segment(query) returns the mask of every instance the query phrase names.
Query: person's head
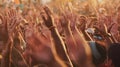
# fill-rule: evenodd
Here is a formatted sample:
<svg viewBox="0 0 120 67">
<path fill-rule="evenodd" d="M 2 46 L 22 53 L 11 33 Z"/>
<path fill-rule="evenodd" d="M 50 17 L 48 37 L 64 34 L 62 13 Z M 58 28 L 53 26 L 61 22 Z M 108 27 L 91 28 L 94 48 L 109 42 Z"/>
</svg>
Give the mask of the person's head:
<svg viewBox="0 0 120 67">
<path fill-rule="evenodd" d="M 108 50 L 108 62 L 112 62 L 110 63 L 109 63 L 111 67 L 120 67 L 120 43 L 115 43 L 111 45 Z"/>
</svg>

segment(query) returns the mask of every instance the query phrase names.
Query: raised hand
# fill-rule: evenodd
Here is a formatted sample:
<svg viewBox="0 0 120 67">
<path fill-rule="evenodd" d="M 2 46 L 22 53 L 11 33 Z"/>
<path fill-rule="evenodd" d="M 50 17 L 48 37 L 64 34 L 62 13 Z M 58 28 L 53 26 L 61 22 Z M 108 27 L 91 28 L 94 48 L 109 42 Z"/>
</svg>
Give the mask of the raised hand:
<svg viewBox="0 0 120 67">
<path fill-rule="evenodd" d="M 79 21 L 79 29 L 83 32 L 84 32 L 86 27 L 87 21 L 87 20 L 86 16 L 80 16 Z"/>
<path fill-rule="evenodd" d="M 57 54 L 60 56 L 60 58 L 64 59 L 64 61 L 69 61 L 70 64 L 71 66 L 71 67 L 73 67 L 72 63 L 71 62 L 70 58 L 69 57 L 66 47 L 61 37 L 60 37 L 60 34 L 59 34 L 57 29 L 54 29 L 55 23 L 52 16 L 52 12 L 49 9 L 48 7 L 44 7 L 45 14 L 46 13 L 47 17 L 45 15 L 43 16 L 43 15 L 41 15 L 47 27 L 50 28 L 51 31 L 51 35 L 52 35 L 54 42 Z M 66 67 L 66 64 L 64 64 L 64 62 L 62 62 L 62 63 L 65 65 L 64 67 Z M 53 27 L 51 28 L 51 27 Z M 52 29 L 53 28 L 53 29 Z"/>
<path fill-rule="evenodd" d="M 17 25 L 18 26 L 22 20 L 22 17 L 18 14 L 16 10 L 12 9 L 8 10 L 7 9 L 5 13 L 6 13 L 7 24 L 7 28 L 10 35 L 12 32 L 14 32 L 14 31 Z"/>
<path fill-rule="evenodd" d="M 41 16 L 45 23 L 48 28 L 52 27 L 53 25 L 54 27 L 54 21 L 53 20 L 52 13 L 48 7 L 47 6 L 43 7 L 44 13 L 42 11 Z"/>
<path fill-rule="evenodd" d="M 65 28 L 69 26 L 70 26 L 70 22 L 68 18 L 67 20 L 67 17 L 64 15 L 63 15 L 60 20 L 61 24 L 62 27 Z"/>
<path fill-rule="evenodd" d="M 8 16 L 12 18 L 16 17 L 17 15 L 17 14 L 16 10 L 12 9 L 10 9 L 7 13 Z"/>
<path fill-rule="evenodd" d="M 99 23 L 99 26 L 95 26 L 93 27 L 97 29 L 95 30 L 101 33 L 101 34 L 105 36 L 109 36 L 108 29 L 106 25 L 105 24 L 101 25 Z"/>
</svg>

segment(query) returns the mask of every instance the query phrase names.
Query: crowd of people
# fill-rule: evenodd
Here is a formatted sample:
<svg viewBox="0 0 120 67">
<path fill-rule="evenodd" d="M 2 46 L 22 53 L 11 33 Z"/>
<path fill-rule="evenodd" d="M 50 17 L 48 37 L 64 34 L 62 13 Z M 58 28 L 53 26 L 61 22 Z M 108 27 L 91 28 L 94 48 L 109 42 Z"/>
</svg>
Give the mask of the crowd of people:
<svg viewBox="0 0 120 67">
<path fill-rule="evenodd" d="M 52 5 L 52 8 L 47 5 L 40 5 L 35 3 L 20 5 L 16 5 L 13 3 L 8 6 L 7 7 L 3 5 L 0 6 L 0 67 L 120 67 L 120 15 L 120 7 L 119 5 L 115 7 L 113 11 L 109 11 L 104 7 L 100 7 L 95 10 L 90 11 L 88 6 L 86 9 L 81 11 L 83 12 L 79 12 L 77 8 L 77 11 L 74 11 L 69 4 L 64 7 L 66 8 L 59 7 L 58 6 L 56 10 Z M 107 13 L 110 12 L 112 13 Z"/>
</svg>

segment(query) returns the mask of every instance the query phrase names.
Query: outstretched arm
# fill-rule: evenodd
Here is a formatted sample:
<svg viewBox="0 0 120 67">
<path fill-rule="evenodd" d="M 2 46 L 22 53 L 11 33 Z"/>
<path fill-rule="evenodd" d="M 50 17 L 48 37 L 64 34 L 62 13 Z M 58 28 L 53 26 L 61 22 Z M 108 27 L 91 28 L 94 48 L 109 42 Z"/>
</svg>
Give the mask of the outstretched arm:
<svg viewBox="0 0 120 67">
<path fill-rule="evenodd" d="M 52 14 L 49 8 L 48 7 L 44 7 L 44 10 L 47 15 L 47 19 L 46 20 L 45 16 L 42 15 L 42 17 L 45 22 L 46 26 L 50 29 L 52 37 L 53 37 L 53 41 L 55 45 L 56 50 L 61 59 L 66 60 L 64 61 L 69 61 L 71 66 L 73 67 L 72 63 L 69 57 L 65 44 L 60 35 L 56 27 L 55 29 L 55 25 L 56 26 L 52 16 Z"/>
</svg>

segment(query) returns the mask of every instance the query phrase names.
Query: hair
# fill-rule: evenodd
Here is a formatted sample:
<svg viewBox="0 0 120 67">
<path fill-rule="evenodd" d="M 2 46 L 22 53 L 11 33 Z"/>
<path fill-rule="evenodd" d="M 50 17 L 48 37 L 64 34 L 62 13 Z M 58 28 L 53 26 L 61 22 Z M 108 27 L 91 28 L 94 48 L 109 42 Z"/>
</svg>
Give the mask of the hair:
<svg viewBox="0 0 120 67">
<path fill-rule="evenodd" d="M 115 67 L 120 67 L 120 43 L 114 43 L 111 45 L 110 46 L 108 50 L 108 58 L 112 60 L 112 64 L 113 63 Z"/>
</svg>

